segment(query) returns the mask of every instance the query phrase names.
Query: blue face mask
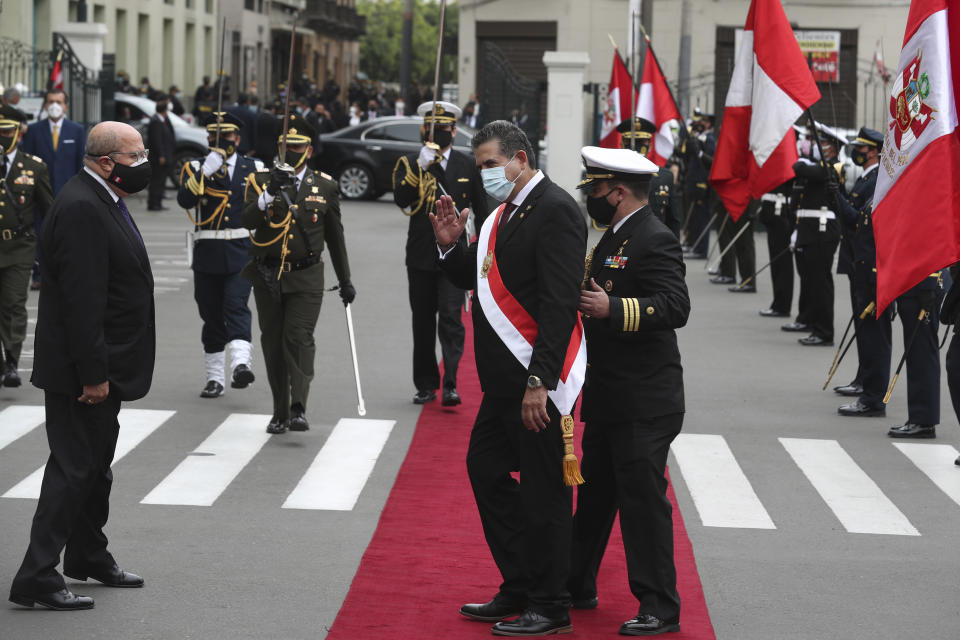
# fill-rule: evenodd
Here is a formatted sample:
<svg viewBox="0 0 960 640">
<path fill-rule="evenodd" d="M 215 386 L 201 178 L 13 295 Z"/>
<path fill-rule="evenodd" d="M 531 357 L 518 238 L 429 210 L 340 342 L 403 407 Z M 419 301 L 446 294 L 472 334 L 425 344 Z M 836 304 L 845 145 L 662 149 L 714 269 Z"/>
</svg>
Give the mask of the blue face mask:
<svg viewBox="0 0 960 640">
<path fill-rule="evenodd" d="M 484 189 L 491 197 L 500 202 L 505 201 L 511 193 L 520 174 L 512 181 L 507 179 L 505 175 L 505 168 L 515 159 L 516 153 L 506 165 L 481 170 L 481 176 Z"/>
</svg>

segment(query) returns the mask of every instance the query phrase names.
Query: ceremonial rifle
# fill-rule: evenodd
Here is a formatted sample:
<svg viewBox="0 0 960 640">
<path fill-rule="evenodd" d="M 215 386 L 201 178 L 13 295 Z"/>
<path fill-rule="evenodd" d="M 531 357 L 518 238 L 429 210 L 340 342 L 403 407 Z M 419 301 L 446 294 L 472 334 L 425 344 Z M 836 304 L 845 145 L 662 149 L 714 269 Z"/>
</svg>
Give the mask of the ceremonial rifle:
<svg viewBox="0 0 960 640">
<path fill-rule="evenodd" d="M 853 335 L 845 347 L 843 345 L 849 331 L 854 322 L 855 313 L 851 317 L 834 357 L 834 359 L 829 371 L 828 377 L 821 389 L 825 391 L 836 372 L 847 352 L 855 341 L 857 334 L 857 330 L 855 330 Z M 859 316 L 860 320 L 865 320 L 876 308 L 875 302 L 870 302 Z"/>
<path fill-rule="evenodd" d="M 762 272 L 768 268 L 777 260 L 790 250 L 790 246 L 789 245 L 781 251 L 753 274 L 740 283 L 737 288 L 741 288 L 747 286 L 752 281 Z"/>
</svg>

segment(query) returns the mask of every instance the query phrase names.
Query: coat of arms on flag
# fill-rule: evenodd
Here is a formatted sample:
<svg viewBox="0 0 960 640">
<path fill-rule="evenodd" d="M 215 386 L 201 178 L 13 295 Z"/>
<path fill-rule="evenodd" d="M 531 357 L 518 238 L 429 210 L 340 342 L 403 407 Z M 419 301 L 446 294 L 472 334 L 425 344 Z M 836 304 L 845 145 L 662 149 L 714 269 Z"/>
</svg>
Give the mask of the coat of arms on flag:
<svg viewBox="0 0 960 640">
<path fill-rule="evenodd" d="M 922 52 L 918 52 L 911 62 L 907 64 L 893 89 L 890 102 L 890 128 L 893 132 L 895 144 L 899 151 L 906 151 L 919 137 L 932 119 L 935 110 L 924 101 L 930 93 L 930 81 L 927 73 L 920 73 Z"/>
</svg>

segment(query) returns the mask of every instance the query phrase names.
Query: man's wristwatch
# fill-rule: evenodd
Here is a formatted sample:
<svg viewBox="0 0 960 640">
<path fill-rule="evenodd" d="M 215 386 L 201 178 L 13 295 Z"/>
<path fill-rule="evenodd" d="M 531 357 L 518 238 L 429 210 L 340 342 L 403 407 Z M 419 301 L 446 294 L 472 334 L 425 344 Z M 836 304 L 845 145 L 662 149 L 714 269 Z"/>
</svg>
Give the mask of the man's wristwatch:
<svg viewBox="0 0 960 640">
<path fill-rule="evenodd" d="M 543 382 L 538 376 L 534 375 L 530 375 L 527 380 L 527 387 L 530 389 L 537 389 L 543 386 Z"/>
</svg>

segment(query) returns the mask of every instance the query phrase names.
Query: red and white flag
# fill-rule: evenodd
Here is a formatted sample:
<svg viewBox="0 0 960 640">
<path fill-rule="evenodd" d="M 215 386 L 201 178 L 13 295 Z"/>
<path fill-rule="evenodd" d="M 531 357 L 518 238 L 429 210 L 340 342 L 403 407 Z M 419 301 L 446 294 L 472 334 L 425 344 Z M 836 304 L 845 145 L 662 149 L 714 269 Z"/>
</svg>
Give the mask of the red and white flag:
<svg viewBox="0 0 960 640">
<path fill-rule="evenodd" d="M 62 49 L 58 54 L 55 62 L 52 68 L 50 76 L 49 83 L 51 89 L 63 89 L 63 77 L 61 60 L 62 54 Z"/>
<path fill-rule="evenodd" d="M 882 40 L 878 39 L 873 59 L 874 65 L 884 84 L 888 83 L 891 78 L 891 74 L 884 64 L 882 50 Z"/>
<path fill-rule="evenodd" d="M 877 254 L 877 305 L 880 310 L 933 272 L 960 260 L 960 135 L 957 100 L 960 95 L 960 0 L 912 0 L 897 72 L 894 77 L 874 199 L 873 223 Z"/>
<path fill-rule="evenodd" d="M 623 120 L 628 118 L 632 108 L 632 101 L 636 95 L 631 76 L 618 51 L 615 50 L 611 78 L 604 110 L 600 136 L 600 146 L 607 148 L 621 148 L 621 137 L 616 128 Z"/>
<path fill-rule="evenodd" d="M 709 180 L 735 222 L 748 205 L 751 197 L 758 198 L 794 176 L 792 165 L 798 160 L 793 124 L 801 114 L 820 98 L 820 93 L 779 0 L 752 0 L 726 100 L 722 124 Z"/>
<path fill-rule="evenodd" d="M 673 152 L 675 141 L 675 132 L 681 125 L 681 116 L 648 39 L 636 115 L 654 123 L 658 129 L 647 157 L 660 167 L 664 167 Z"/>
</svg>

